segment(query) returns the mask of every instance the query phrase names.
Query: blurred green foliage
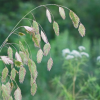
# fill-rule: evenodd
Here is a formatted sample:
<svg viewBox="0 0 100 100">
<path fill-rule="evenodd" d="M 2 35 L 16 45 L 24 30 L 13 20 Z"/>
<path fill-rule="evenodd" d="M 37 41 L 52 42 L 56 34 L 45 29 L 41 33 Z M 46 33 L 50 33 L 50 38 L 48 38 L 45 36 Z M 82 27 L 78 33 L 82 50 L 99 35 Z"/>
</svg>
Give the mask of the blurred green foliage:
<svg viewBox="0 0 100 100">
<path fill-rule="evenodd" d="M 49 8 L 53 14 L 55 19 L 58 23 L 60 27 L 60 35 L 59 37 L 55 36 L 52 26 L 48 21 L 46 17 L 45 10 L 45 8 L 39 8 L 34 11 L 33 12 L 33 16 L 31 13 L 26 17 L 32 19 L 34 15 L 36 19 L 37 22 L 39 22 L 45 31 L 49 41 L 50 41 L 51 45 L 51 55 L 54 61 L 54 64 L 52 69 L 49 73 L 47 70 L 47 66 L 46 64 L 48 56 L 43 58 L 41 64 L 37 64 L 38 74 L 37 84 L 38 86 L 38 90 L 35 96 L 33 98 L 30 94 L 30 90 L 29 83 L 30 76 L 28 72 L 27 71 L 26 78 L 23 84 L 19 84 L 22 90 L 23 96 L 23 100 L 29 100 L 27 99 L 34 100 L 40 100 L 38 99 L 47 100 L 51 100 L 51 96 L 53 100 L 58 100 L 55 93 L 54 92 L 54 87 L 52 87 L 51 80 L 56 76 L 61 76 L 62 74 L 62 68 L 63 61 L 61 53 L 63 48 L 70 48 L 70 50 L 77 49 L 78 46 L 82 45 L 86 48 L 86 52 L 89 53 L 90 57 L 88 64 L 89 67 L 85 70 L 90 70 L 90 73 L 95 74 L 97 78 L 98 76 L 99 78 L 99 73 L 97 68 L 99 68 L 99 64 L 97 67 L 96 62 L 96 58 L 100 53 L 100 38 L 100 33 L 99 35 L 100 29 L 100 22 L 99 18 L 100 14 L 100 0 L 51 0 L 14 0 L 14 2 L 11 1 L 13 0 L 0 0 L 0 46 L 4 40 L 9 34 L 18 21 L 27 13 L 32 9 L 39 5 L 52 3 L 63 5 L 68 7 L 76 13 L 79 17 L 81 21 L 84 25 L 86 29 L 86 34 L 84 38 L 81 37 L 78 32 L 73 26 L 71 21 L 67 10 L 65 10 L 66 14 L 66 20 L 63 21 L 59 15 L 58 8 L 54 6 L 49 6 Z M 8 42 L 10 42 L 14 43 L 14 42 L 18 43 L 19 38 L 24 44 L 27 48 L 27 46 L 25 42 L 26 41 L 30 48 L 31 55 L 34 61 L 36 62 L 36 57 L 37 49 L 35 48 L 33 43 L 29 35 L 23 36 L 25 37 L 20 38 L 16 35 L 12 35 L 9 39 Z M 31 26 L 32 22 L 32 21 L 26 19 L 22 19 L 24 20 L 19 24 L 19 26 L 23 25 L 27 25 Z M 1 55 L 6 54 L 6 48 L 5 46 L 0 54 Z M 0 64 L 0 75 L 1 73 L 4 65 L 1 61 Z M 24 32 L 22 28 L 15 32 L 17 33 L 21 31 Z M 18 75 L 16 79 L 18 82 Z M 43 46 L 44 44 L 45 43 L 40 44 Z M 97 83 L 100 83 L 99 79 Z M 17 48 L 16 44 L 14 46 Z"/>
</svg>

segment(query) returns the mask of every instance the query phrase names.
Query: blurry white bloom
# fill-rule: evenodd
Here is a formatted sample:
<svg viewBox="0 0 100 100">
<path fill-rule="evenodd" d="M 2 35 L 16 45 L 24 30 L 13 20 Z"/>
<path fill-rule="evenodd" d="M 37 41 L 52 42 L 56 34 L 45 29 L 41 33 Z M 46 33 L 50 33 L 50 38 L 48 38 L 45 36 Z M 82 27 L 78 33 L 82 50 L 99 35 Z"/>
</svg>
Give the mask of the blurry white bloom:
<svg viewBox="0 0 100 100">
<path fill-rule="evenodd" d="M 16 57 L 17 61 L 22 62 L 22 60 L 19 54 L 18 53 L 17 51 L 15 54 L 15 59 Z"/>
<path fill-rule="evenodd" d="M 11 60 L 9 60 L 11 59 L 6 56 L 1 56 L 2 61 L 6 64 L 13 64 L 13 61 Z"/>
<path fill-rule="evenodd" d="M 81 52 L 81 55 L 84 56 L 89 57 L 89 54 L 84 52 Z"/>
<path fill-rule="evenodd" d="M 80 57 L 81 59 L 81 55 L 78 51 L 74 50 L 69 54 L 71 54 L 76 57 Z"/>
<path fill-rule="evenodd" d="M 100 61 L 100 56 L 98 56 L 97 59 L 97 61 Z"/>
<path fill-rule="evenodd" d="M 71 51 L 67 48 L 62 50 L 62 55 L 65 56 L 65 54 L 69 54 L 70 52 Z"/>
<path fill-rule="evenodd" d="M 80 46 L 77 48 L 81 51 L 85 50 L 85 47 L 84 46 Z"/>
<path fill-rule="evenodd" d="M 75 57 L 71 55 L 67 55 L 66 59 L 69 60 L 69 59 L 73 59 Z"/>
</svg>

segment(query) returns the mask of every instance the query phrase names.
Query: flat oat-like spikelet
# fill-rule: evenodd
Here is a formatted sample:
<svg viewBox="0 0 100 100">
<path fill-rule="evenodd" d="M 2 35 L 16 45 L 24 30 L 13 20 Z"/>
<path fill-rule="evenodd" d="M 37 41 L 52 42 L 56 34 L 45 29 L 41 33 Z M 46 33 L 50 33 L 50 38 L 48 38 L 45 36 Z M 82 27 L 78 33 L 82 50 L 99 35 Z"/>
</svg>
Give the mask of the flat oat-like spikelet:
<svg viewBox="0 0 100 100">
<path fill-rule="evenodd" d="M 52 22 L 50 11 L 47 9 L 46 10 L 46 15 L 50 23 Z"/>
</svg>

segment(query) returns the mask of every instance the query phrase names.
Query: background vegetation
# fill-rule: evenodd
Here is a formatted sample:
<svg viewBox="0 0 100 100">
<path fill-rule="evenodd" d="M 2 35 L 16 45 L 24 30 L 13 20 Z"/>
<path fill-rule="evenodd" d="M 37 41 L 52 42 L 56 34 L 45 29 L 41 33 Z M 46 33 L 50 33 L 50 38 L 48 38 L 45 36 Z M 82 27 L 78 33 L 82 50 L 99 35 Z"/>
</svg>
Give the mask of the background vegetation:
<svg viewBox="0 0 100 100">
<path fill-rule="evenodd" d="M 14 0 L 14 2 L 11 1 L 13 0 L 0 0 L 0 46 L 4 40 L 9 34 L 10 32 L 19 20 L 29 11 L 37 6 L 44 4 L 50 4 L 48 3 L 54 4 L 58 4 L 66 6 L 75 12 L 79 17 L 84 25 L 86 29 L 86 33 L 85 37 L 82 38 L 79 34 L 77 30 L 73 26 L 71 21 L 69 17 L 68 11 L 66 9 L 66 20 L 63 21 L 59 15 L 58 16 L 58 12 L 57 7 L 53 6 L 49 7 L 53 14 L 60 27 L 60 35 L 59 37 L 55 36 L 54 32 L 51 25 L 48 21 L 45 14 L 45 10 L 43 7 L 36 10 L 33 13 L 36 18 L 37 21 L 41 24 L 45 31 L 49 41 L 50 41 L 51 45 L 51 55 L 54 61 L 54 64 L 52 69 L 49 73 L 47 70 L 46 62 L 48 57 L 44 57 L 41 63 L 42 64 L 37 64 L 38 75 L 37 82 L 38 88 L 37 92 L 35 96 L 31 96 L 30 91 L 29 83 L 30 77 L 29 73 L 27 72 L 26 78 L 24 82 L 24 84 L 19 84 L 21 89 L 22 89 L 23 100 L 52 100 L 59 100 L 58 94 L 57 96 L 55 92 L 55 91 L 59 91 L 54 88 L 56 87 L 52 85 L 52 79 L 57 76 L 61 76 L 63 75 L 63 71 L 62 67 L 63 63 L 62 50 L 66 48 L 68 48 L 71 50 L 77 50 L 78 46 L 83 45 L 86 49 L 86 51 L 89 55 L 87 66 L 89 66 L 84 69 L 87 71 L 89 70 L 89 73 L 97 78 L 96 82 L 99 86 L 100 88 L 100 82 L 99 77 L 100 73 L 99 72 L 100 68 L 98 64 L 97 66 L 96 60 L 97 62 L 97 56 L 99 56 L 100 54 L 100 33 L 99 35 L 100 29 L 100 19 L 99 21 L 100 13 L 100 0 Z M 14 42 L 18 43 L 19 38 L 20 40 L 24 42 L 24 39 L 29 44 L 32 56 L 33 56 L 33 59 L 36 63 L 36 57 L 37 49 L 35 49 L 32 41 L 31 40 L 30 36 L 20 38 L 15 35 L 13 35 L 9 38 L 8 42 Z M 20 25 L 30 25 L 30 24 L 29 20 L 23 20 Z M 0 55 L 6 54 L 7 47 L 4 47 Z M 0 73 L 2 72 L 3 66 L 4 66 L 2 62 L 0 62 Z M 31 13 L 28 17 L 31 18 L 33 17 Z M 17 76 L 16 81 L 18 81 L 18 77 Z M 78 78 L 81 80 L 82 76 Z M 91 90 L 92 92 L 92 86 L 91 88 L 90 92 Z M 100 98 L 98 99 L 95 100 L 99 100 Z M 87 80 L 87 75 L 86 78 Z M 95 99 L 90 99 L 93 100 Z"/>
</svg>

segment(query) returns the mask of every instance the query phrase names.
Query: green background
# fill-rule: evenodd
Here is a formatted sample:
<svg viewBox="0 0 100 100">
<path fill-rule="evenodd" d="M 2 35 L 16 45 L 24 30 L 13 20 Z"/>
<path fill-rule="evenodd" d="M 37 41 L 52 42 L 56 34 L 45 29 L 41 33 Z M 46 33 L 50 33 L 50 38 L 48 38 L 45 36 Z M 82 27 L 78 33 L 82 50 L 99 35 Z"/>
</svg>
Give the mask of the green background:
<svg viewBox="0 0 100 100">
<path fill-rule="evenodd" d="M 37 81 L 38 89 L 37 87 L 37 92 L 35 96 L 31 96 L 30 91 L 30 75 L 28 70 L 24 82 L 25 83 L 21 84 L 18 81 L 18 77 L 17 75 L 16 80 L 22 90 L 23 100 L 58 100 L 58 99 L 55 93 L 55 89 L 52 85 L 51 80 L 56 76 L 61 76 L 62 74 L 62 68 L 63 60 L 62 53 L 62 49 L 69 48 L 70 50 L 77 49 L 79 48 L 77 47 L 81 45 L 86 48 L 86 52 L 90 55 L 89 57 L 88 66 L 90 66 L 91 73 L 95 69 L 99 66 L 96 65 L 96 59 L 100 54 L 100 0 L 0 0 L 0 46 L 12 30 L 13 28 L 20 19 L 27 13 L 31 10 L 40 5 L 51 4 L 56 4 L 65 6 L 69 8 L 75 12 L 78 16 L 85 27 L 86 28 L 86 32 L 85 37 L 81 37 L 77 29 L 75 29 L 69 17 L 69 13 L 67 9 L 65 9 L 66 15 L 66 19 L 64 20 L 60 17 L 58 9 L 58 7 L 54 6 L 48 6 L 52 13 L 56 22 L 58 22 L 60 29 L 60 35 L 57 37 L 54 32 L 52 27 L 52 23 L 49 23 L 47 18 L 46 15 L 46 11 L 45 7 L 42 7 L 35 10 L 30 14 L 26 17 L 33 19 L 33 15 L 34 15 L 37 22 L 40 23 L 44 30 L 46 34 L 51 45 L 51 51 L 49 56 L 45 57 L 43 57 L 41 64 L 37 64 L 38 76 Z M 20 39 L 20 42 L 21 40 L 27 49 L 27 46 L 24 41 L 25 40 L 29 46 L 30 47 L 31 55 L 34 61 L 36 62 L 36 54 L 38 49 L 34 47 L 34 43 L 32 41 L 30 36 L 25 33 L 27 35 L 21 38 L 20 38 L 16 35 L 12 35 L 9 39 L 8 42 L 13 43 L 18 43 Z M 52 69 L 49 73 L 47 70 L 47 60 L 51 54 L 52 59 L 53 57 L 54 63 Z M 16 27 L 21 26 L 31 26 L 32 22 L 29 20 L 25 19 Z M 10 45 L 6 45 L 2 50 L 0 53 L 0 55 L 7 55 L 7 48 Z M 0 76 L 1 74 L 2 70 L 5 65 L 0 61 Z M 17 33 L 21 31 L 24 32 L 23 28 L 18 30 L 15 32 Z M 43 46 L 44 42 L 42 41 L 41 45 Z M 14 46 L 18 49 L 18 48 L 15 44 Z M 27 71 L 28 69 L 26 65 L 26 67 Z M 96 77 L 100 76 L 98 75 L 98 73 Z"/>
</svg>

